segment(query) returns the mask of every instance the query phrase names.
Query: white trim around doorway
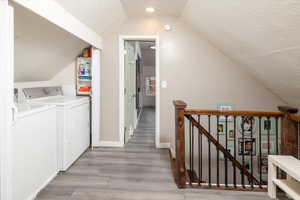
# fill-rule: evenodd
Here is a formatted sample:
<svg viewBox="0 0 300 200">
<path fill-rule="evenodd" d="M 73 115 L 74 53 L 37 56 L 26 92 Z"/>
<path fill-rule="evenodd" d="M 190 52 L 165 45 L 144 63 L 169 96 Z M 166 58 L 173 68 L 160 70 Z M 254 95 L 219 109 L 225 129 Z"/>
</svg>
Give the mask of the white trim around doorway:
<svg viewBox="0 0 300 200">
<path fill-rule="evenodd" d="M 125 40 L 145 40 L 154 41 L 156 46 L 156 61 L 155 65 L 156 71 L 156 96 L 155 103 L 156 101 L 155 112 L 155 142 L 156 148 L 161 148 L 161 146 L 166 146 L 160 144 L 160 73 L 159 56 L 160 48 L 159 37 L 155 35 L 149 36 L 126 35 L 120 35 L 119 38 L 119 140 L 121 145 L 124 146 L 125 139 L 124 138 L 124 44 Z"/>
<path fill-rule="evenodd" d="M 8 0 L 3 0 L 5 1 L 0 1 L 0 45 L 0 56 L 1 60 L 0 67 L 0 79 L 2 84 L 0 84 L 1 93 L 0 96 L 0 111 L 1 109 L 0 118 L 0 199 L 7 200 L 11 200 L 12 191 L 11 193 L 12 186 L 11 183 L 11 139 L 10 135 L 12 123 L 13 93 L 13 72 L 14 60 L 13 56 L 14 48 L 14 19 L 13 8 L 8 5 Z"/>
</svg>

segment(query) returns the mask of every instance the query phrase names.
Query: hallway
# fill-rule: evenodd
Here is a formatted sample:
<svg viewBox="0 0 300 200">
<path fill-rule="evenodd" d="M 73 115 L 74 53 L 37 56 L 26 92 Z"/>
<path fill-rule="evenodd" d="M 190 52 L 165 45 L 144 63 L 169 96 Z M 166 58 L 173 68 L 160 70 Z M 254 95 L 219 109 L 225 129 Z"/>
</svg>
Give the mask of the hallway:
<svg viewBox="0 0 300 200">
<path fill-rule="evenodd" d="M 155 115 L 153 109 L 144 109 L 141 116 L 139 124 L 134 136 L 124 148 L 99 148 L 94 151 L 90 151 L 84 154 L 67 172 L 59 174 L 40 194 L 37 199 L 40 200 L 202 200 L 237 200 L 241 198 L 241 192 L 236 192 L 216 190 L 189 190 L 191 189 L 181 190 L 177 189 L 173 180 L 170 167 L 169 154 L 166 149 L 155 149 Z M 243 200 L 262 200 L 269 199 L 265 193 L 246 192 L 242 192 Z"/>
</svg>

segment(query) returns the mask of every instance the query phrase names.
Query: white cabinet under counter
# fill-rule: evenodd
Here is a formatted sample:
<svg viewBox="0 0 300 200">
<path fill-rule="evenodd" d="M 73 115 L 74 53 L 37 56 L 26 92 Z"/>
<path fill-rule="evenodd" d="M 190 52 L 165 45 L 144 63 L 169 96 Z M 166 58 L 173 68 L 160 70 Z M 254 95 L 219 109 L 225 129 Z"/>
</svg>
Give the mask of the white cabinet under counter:
<svg viewBox="0 0 300 200">
<path fill-rule="evenodd" d="M 34 105 L 23 104 L 18 106 L 18 111 L 16 115 L 12 130 L 12 174 L 12 199 L 17 200 L 25 200 L 34 199 L 38 192 L 55 177 L 58 172 L 57 153 L 57 149 L 56 112 L 56 106 Z"/>
</svg>

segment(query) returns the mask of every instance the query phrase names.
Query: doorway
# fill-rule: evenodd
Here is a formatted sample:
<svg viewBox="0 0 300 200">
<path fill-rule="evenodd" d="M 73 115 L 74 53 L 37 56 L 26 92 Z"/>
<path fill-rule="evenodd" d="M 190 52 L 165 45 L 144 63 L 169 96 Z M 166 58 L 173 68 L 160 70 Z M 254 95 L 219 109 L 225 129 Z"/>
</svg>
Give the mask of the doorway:
<svg viewBox="0 0 300 200">
<path fill-rule="evenodd" d="M 157 147 L 159 147 L 159 88 L 158 84 L 159 82 L 158 50 L 159 52 L 158 38 L 155 36 L 144 37 L 120 36 L 120 124 L 119 122 L 120 130 L 120 139 L 122 147 L 125 144 L 130 143 L 137 133 L 142 131 L 146 131 L 145 128 L 149 131 L 151 130 L 153 134 L 153 143 Z"/>
</svg>

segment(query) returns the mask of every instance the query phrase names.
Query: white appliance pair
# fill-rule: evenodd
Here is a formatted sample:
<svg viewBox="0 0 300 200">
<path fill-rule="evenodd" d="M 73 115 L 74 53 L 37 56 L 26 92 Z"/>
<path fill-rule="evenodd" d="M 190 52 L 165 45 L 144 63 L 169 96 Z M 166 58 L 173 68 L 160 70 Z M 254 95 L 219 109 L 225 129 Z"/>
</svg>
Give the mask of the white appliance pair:
<svg viewBox="0 0 300 200">
<path fill-rule="evenodd" d="M 62 91 L 60 87 L 52 87 L 50 88 L 34 88 L 23 89 L 25 97 L 27 103 L 33 104 L 52 105 L 56 105 L 57 119 L 57 134 L 58 138 L 57 142 L 58 146 L 57 152 L 58 162 L 58 171 L 65 171 L 88 149 L 90 144 L 90 101 L 89 97 L 65 96 L 62 95 Z"/>
</svg>

